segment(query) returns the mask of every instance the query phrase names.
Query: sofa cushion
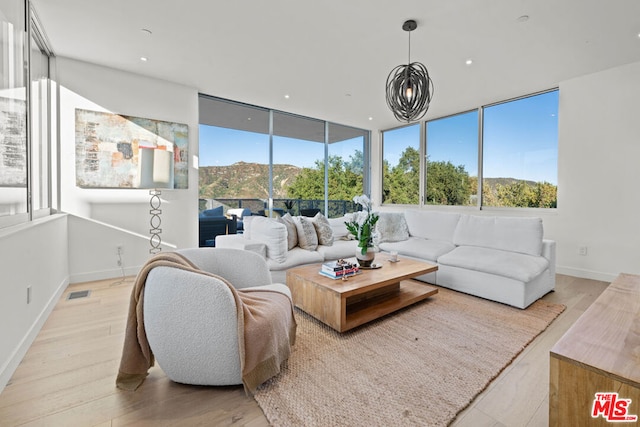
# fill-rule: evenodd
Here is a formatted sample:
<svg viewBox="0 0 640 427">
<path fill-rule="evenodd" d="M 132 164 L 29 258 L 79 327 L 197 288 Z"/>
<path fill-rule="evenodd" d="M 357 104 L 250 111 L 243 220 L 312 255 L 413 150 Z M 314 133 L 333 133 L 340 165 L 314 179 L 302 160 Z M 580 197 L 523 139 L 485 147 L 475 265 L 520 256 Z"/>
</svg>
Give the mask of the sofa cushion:
<svg viewBox="0 0 640 427">
<path fill-rule="evenodd" d="M 311 220 L 315 228 L 318 239 L 318 245 L 325 245 L 329 246 L 333 244 L 334 240 L 332 228 L 328 220 L 322 213 L 318 212 Z"/>
<path fill-rule="evenodd" d="M 307 264 L 320 263 L 323 261 L 322 255 L 315 251 L 305 250 L 299 247 L 296 247 L 287 252 L 285 261 L 281 263 L 276 262 L 273 260 L 267 258 L 267 265 L 270 271 L 281 271 Z"/>
<path fill-rule="evenodd" d="M 285 225 L 280 223 L 274 219 L 270 218 L 255 216 L 251 221 L 251 240 L 261 242 L 265 244 L 267 257 L 278 262 L 284 262 L 287 254 L 287 233 Z"/>
<path fill-rule="evenodd" d="M 409 231 L 403 212 L 380 212 L 378 221 L 376 224 L 376 230 L 378 234 L 378 243 L 389 242 L 396 242 L 405 240 L 409 238 Z"/>
<path fill-rule="evenodd" d="M 324 260 L 336 260 L 342 258 L 350 258 L 354 257 L 357 249 L 358 242 L 355 240 L 336 240 L 331 246 L 319 245 L 316 251 L 321 254 Z"/>
<path fill-rule="evenodd" d="M 248 208 L 232 208 L 227 210 L 227 216 L 237 215 L 236 216 L 239 221 L 245 217 L 251 216 L 251 210 Z"/>
<path fill-rule="evenodd" d="M 284 224 L 287 229 L 287 247 L 289 251 L 298 245 L 298 241 L 297 230 L 295 223 L 292 216 L 288 213 L 287 213 L 281 217 L 277 218 L 278 222 Z"/>
<path fill-rule="evenodd" d="M 409 209 L 404 212 L 410 236 L 419 237 L 426 239 L 433 239 L 452 242 L 455 230 L 461 215 L 457 213 L 428 211 L 424 210 Z"/>
<path fill-rule="evenodd" d="M 548 268 L 549 262 L 543 257 L 489 248 L 470 246 L 461 246 L 448 253 L 438 258 L 438 264 L 483 272 L 511 278 L 526 283 L 535 278 Z M 488 282 L 486 286 L 492 286 Z"/>
<path fill-rule="evenodd" d="M 543 227 L 541 218 L 518 217 L 503 217 L 463 215 L 460 219 L 454 235 L 454 244 L 461 246 L 478 246 L 539 256 L 542 249 Z"/>
<path fill-rule="evenodd" d="M 353 214 L 345 214 L 344 216 L 337 218 L 329 218 L 328 221 L 332 229 L 332 233 L 335 241 L 340 239 L 345 240 L 349 239 L 350 235 L 346 227 L 345 222 L 350 222 L 353 218 Z"/>
<path fill-rule="evenodd" d="M 297 232 L 298 240 L 298 246 L 303 249 L 314 251 L 318 245 L 318 239 L 316 231 L 314 226 L 312 222 L 308 218 L 300 216 L 293 217 Z"/>
<path fill-rule="evenodd" d="M 388 252 L 393 251 L 397 251 L 399 255 L 404 255 L 416 258 L 423 259 L 427 261 L 436 262 L 439 257 L 455 249 L 455 245 L 449 241 L 430 239 L 426 239 L 415 237 L 411 237 L 406 240 L 401 242 L 388 242 L 380 244 L 380 249 Z"/>
</svg>

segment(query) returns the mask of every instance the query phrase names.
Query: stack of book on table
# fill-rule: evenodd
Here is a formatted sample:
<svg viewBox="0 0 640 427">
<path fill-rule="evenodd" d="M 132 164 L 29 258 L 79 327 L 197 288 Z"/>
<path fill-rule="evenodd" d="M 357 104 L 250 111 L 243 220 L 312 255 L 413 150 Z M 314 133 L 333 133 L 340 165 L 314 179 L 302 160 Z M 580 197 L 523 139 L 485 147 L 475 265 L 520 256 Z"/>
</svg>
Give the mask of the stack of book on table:
<svg viewBox="0 0 640 427">
<path fill-rule="evenodd" d="M 343 260 L 339 260 L 337 261 L 332 261 L 323 263 L 321 267 L 320 274 L 335 279 L 356 275 L 359 271 L 359 267 L 358 264 L 349 261 Z"/>
</svg>

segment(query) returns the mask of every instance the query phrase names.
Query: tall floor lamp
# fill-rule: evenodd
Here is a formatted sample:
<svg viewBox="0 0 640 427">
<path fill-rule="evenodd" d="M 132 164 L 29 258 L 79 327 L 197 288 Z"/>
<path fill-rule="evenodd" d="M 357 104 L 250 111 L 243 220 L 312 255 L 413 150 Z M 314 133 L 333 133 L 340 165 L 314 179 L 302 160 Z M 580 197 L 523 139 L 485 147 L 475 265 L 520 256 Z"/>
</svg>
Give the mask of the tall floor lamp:
<svg viewBox="0 0 640 427">
<path fill-rule="evenodd" d="M 149 254 L 155 254 L 160 253 L 162 240 L 160 235 L 162 231 L 161 226 L 161 189 L 173 188 L 173 152 L 155 148 L 139 147 L 139 173 L 140 181 L 139 188 L 144 188 L 149 189 L 150 199 L 150 245 Z"/>
</svg>

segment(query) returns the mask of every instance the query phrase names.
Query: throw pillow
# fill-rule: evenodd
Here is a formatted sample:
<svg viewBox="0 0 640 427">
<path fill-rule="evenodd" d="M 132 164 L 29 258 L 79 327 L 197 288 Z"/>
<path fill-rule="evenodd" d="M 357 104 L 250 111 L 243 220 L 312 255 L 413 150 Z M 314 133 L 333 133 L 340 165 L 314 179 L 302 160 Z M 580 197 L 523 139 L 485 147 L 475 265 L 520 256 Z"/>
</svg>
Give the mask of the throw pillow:
<svg viewBox="0 0 640 427">
<path fill-rule="evenodd" d="M 287 230 L 285 225 L 278 222 L 277 220 L 270 218 L 255 216 L 251 222 L 251 239 L 265 244 L 267 257 L 272 259 L 280 263 L 286 261 L 287 255 Z"/>
<path fill-rule="evenodd" d="M 332 228 L 328 220 L 322 213 L 318 212 L 311 220 L 315 228 L 318 238 L 318 245 L 325 245 L 329 246 L 333 245 L 334 240 Z"/>
<path fill-rule="evenodd" d="M 276 219 L 285 225 L 287 229 L 288 250 L 292 249 L 298 245 L 298 239 L 296 225 L 294 221 L 292 216 L 288 213 L 283 216 Z"/>
<path fill-rule="evenodd" d="M 298 239 L 298 246 L 303 249 L 310 250 L 316 250 L 318 243 L 317 233 L 313 224 L 310 220 L 302 216 L 298 216 L 294 217 L 294 221 L 296 228 Z"/>
<path fill-rule="evenodd" d="M 403 213 L 399 212 L 398 213 L 392 212 L 381 212 L 379 215 L 379 219 L 376 225 L 376 230 L 379 236 L 379 243 L 388 242 L 396 242 L 406 240 L 409 238 L 409 230 Z"/>
<path fill-rule="evenodd" d="M 243 234 L 244 238 L 249 239 L 251 239 L 251 223 L 254 218 L 257 218 L 254 216 L 249 216 L 243 219 Z"/>
</svg>

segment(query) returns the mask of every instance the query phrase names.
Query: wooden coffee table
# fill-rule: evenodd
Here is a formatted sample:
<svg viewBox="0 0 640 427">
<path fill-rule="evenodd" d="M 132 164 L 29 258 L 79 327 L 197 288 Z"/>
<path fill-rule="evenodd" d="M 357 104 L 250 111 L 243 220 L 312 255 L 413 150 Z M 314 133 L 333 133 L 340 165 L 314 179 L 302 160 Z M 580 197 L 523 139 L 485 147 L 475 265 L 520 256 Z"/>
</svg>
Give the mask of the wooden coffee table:
<svg viewBox="0 0 640 427">
<path fill-rule="evenodd" d="M 402 257 L 395 263 L 389 263 L 387 255 L 377 254 L 375 262 L 383 265 L 380 269 L 362 270 L 358 275 L 349 277 L 347 281 L 331 279 L 320 274 L 321 263 L 289 269 L 286 275 L 286 284 L 291 289 L 294 305 L 339 332 L 346 331 L 425 299 L 437 293 L 437 288 L 415 280 L 407 280 L 437 270 L 438 266 Z"/>
</svg>

